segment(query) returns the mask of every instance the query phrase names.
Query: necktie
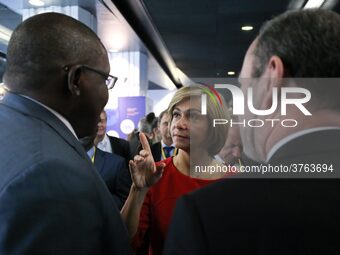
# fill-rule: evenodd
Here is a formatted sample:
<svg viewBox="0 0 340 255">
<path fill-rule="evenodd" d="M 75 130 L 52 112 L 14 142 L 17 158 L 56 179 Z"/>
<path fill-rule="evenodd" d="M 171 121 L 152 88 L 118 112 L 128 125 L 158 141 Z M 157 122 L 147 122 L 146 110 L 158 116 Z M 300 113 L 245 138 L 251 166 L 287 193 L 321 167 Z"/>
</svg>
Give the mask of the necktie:
<svg viewBox="0 0 340 255">
<path fill-rule="evenodd" d="M 167 158 L 171 156 L 171 154 L 170 154 L 174 147 L 172 146 L 165 146 L 164 148 L 163 146 L 164 153 L 166 157 Z"/>
</svg>

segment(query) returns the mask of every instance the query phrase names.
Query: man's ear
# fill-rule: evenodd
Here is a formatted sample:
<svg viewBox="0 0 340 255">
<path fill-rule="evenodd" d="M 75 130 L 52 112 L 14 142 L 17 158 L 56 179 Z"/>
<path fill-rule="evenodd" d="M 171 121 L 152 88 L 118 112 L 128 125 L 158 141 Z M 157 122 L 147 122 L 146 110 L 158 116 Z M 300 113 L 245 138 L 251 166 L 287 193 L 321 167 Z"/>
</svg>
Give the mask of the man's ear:
<svg viewBox="0 0 340 255">
<path fill-rule="evenodd" d="M 80 94 L 80 88 L 79 88 L 81 73 L 81 66 L 76 66 L 78 65 L 70 67 L 70 68 L 68 72 L 67 80 L 68 90 L 72 95 L 79 96 Z"/>
<path fill-rule="evenodd" d="M 267 66 L 269 73 L 269 77 L 275 79 L 282 79 L 284 76 L 284 65 L 281 58 L 277 56 L 272 56 L 269 61 Z"/>
<path fill-rule="evenodd" d="M 283 62 L 281 58 L 277 56 L 272 56 L 269 60 L 267 66 L 265 76 L 267 79 L 266 84 L 266 88 L 267 92 L 263 99 L 264 100 L 266 109 L 268 109 L 272 106 L 273 100 L 273 88 L 277 88 L 277 96 L 280 97 L 280 89 L 283 85 L 284 71 L 284 66 Z"/>
</svg>

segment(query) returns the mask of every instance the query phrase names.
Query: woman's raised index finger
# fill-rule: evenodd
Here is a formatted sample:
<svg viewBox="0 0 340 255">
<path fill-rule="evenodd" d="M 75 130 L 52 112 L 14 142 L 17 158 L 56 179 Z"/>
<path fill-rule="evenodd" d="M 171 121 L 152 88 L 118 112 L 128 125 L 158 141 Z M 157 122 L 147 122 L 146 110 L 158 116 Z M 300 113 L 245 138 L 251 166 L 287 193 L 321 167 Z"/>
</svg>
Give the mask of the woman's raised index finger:
<svg viewBox="0 0 340 255">
<path fill-rule="evenodd" d="M 150 146 L 148 140 L 145 135 L 144 133 L 140 132 L 139 135 L 140 141 L 143 149 L 149 152 L 150 154 L 151 152 Z"/>
</svg>

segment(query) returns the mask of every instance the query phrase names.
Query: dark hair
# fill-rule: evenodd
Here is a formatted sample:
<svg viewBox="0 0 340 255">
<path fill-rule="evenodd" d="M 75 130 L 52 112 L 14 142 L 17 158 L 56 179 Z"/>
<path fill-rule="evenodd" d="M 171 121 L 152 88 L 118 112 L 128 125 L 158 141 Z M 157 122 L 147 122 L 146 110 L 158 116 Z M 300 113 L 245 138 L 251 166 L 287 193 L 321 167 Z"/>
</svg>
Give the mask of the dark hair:
<svg viewBox="0 0 340 255">
<path fill-rule="evenodd" d="M 314 107 L 331 109 L 340 109 L 340 101 L 338 97 L 340 90 L 337 79 L 327 79 L 327 81 L 315 78 L 331 78 L 340 77 L 340 15 L 332 11 L 319 9 L 290 11 L 283 14 L 266 23 L 261 29 L 253 52 L 254 58 L 252 74 L 253 77 L 260 77 L 264 71 L 268 62 L 272 56 L 278 56 L 283 62 L 285 69 L 284 77 L 289 78 L 293 78 L 298 86 L 308 89 L 312 93 L 312 98 L 309 104 Z"/>
<path fill-rule="evenodd" d="M 150 125 L 152 129 L 157 127 L 158 118 L 156 117 L 154 112 L 150 112 L 150 113 L 146 115 L 146 119 L 147 121 Z"/>
<path fill-rule="evenodd" d="M 255 57 L 254 62 L 253 76 L 258 77 L 262 74 L 271 56 L 275 55 L 281 58 L 285 66 L 289 73 L 289 77 L 340 77 L 340 16 L 336 13 L 331 11 L 319 9 L 312 9 L 308 10 L 289 11 L 269 21 L 263 25 L 258 36 L 258 40 L 254 52 Z"/>
<path fill-rule="evenodd" d="M 158 120 L 159 119 L 155 116 L 154 112 L 149 112 L 145 117 L 140 120 L 139 125 L 139 131 L 145 133 L 149 134 L 152 133 L 154 128 L 157 128 Z"/>
</svg>

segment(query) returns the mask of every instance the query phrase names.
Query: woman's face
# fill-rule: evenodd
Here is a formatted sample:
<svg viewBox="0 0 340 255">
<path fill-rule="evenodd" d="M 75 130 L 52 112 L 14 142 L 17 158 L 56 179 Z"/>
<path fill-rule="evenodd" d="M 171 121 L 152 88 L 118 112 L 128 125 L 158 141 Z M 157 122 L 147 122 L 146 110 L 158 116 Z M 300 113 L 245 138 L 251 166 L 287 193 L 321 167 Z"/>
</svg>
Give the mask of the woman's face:
<svg viewBox="0 0 340 255">
<path fill-rule="evenodd" d="M 172 113 L 173 117 L 171 123 L 170 131 L 175 147 L 183 150 L 190 153 L 190 147 L 195 148 L 201 148 L 205 150 L 207 142 L 208 123 L 207 116 L 201 114 L 201 104 L 200 97 L 192 97 L 182 101 L 175 105 Z"/>
</svg>

